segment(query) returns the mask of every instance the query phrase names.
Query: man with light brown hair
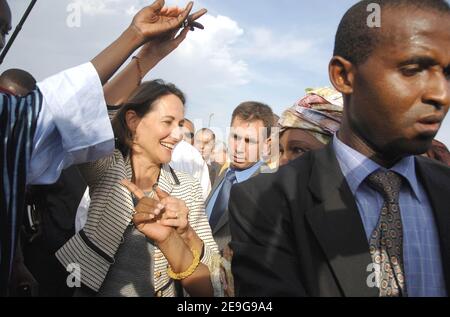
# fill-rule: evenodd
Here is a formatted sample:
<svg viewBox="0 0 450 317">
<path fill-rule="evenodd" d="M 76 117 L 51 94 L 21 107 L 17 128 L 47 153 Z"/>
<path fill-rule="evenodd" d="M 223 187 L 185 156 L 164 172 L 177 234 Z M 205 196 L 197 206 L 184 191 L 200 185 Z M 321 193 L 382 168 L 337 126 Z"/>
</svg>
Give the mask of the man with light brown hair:
<svg viewBox="0 0 450 317">
<path fill-rule="evenodd" d="M 242 103 L 235 109 L 232 115 L 231 126 L 229 137 L 229 144 L 230 166 L 221 173 L 216 179 L 210 194 L 206 202 L 206 210 L 213 233 L 213 235 L 221 251 L 227 246 L 231 238 L 229 229 L 228 218 L 228 203 L 230 191 L 233 184 L 243 182 L 260 173 L 262 168 L 266 167 L 263 157 L 265 146 L 268 140 L 273 122 L 273 113 L 270 107 L 262 103 L 250 101 Z"/>
</svg>

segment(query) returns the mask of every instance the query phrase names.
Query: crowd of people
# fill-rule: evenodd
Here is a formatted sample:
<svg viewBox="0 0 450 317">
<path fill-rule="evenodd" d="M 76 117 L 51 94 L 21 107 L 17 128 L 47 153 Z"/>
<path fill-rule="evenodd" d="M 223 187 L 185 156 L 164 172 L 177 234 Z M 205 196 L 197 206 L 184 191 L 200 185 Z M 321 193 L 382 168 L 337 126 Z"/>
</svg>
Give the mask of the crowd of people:
<svg viewBox="0 0 450 317">
<path fill-rule="evenodd" d="M 192 12 L 192 1 L 184 8 L 164 6 L 164 0 L 157 0 L 137 13 L 119 38 L 88 63 L 59 73 L 37 84 L 32 74 L 20 69 L 5 70 L 0 76 L 1 189 L 0 232 L 0 296 L 73 296 L 77 297 L 274 296 L 448 296 L 450 292 L 450 152 L 435 137 L 450 107 L 450 5 L 444 0 L 361 0 L 349 9 L 339 23 L 329 67 L 331 86 L 306 90 L 297 102 L 278 115 L 264 102 L 244 101 L 232 109 L 227 143 L 219 141 L 211 127 L 196 127 L 185 115 L 186 95 L 175 84 L 159 79 L 143 81 L 155 66 L 181 44 L 189 32 L 203 28 L 199 21 L 207 9 Z M 376 1 L 384 12 L 381 28 L 367 26 L 367 6 Z M 3 43 L 11 24 L 11 13 L 6 0 L 0 0 L 0 29 Z M 118 71 L 133 53 L 131 61 Z"/>
</svg>

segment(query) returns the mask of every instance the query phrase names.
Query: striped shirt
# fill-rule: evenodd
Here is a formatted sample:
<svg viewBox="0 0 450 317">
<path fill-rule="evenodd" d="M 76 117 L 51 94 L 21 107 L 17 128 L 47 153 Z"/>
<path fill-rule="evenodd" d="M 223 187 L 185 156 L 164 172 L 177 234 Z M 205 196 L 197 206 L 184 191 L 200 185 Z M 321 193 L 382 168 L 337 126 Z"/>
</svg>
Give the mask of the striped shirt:
<svg viewBox="0 0 450 317">
<path fill-rule="evenodd" d="M 123 179 L 131 179 L 132 171 L 129 157 L 125 158 L 117 149 L 113 156 L 83 166 L 81 170 L 89 184 L 91 197 L 91 202 L 85 227 L 63 246 L 55 255 L 66 268 L 72 263 L 78 264 L 80 269 L 82 283 L 93 290 L 98 291 L 103 283 L 111 266 L 114 265 L 114 259 L 119 247 L 123 242 L 123 236 L 131 220 L 134 209 L 133 199 L 129 191 L 119 183 Z M 222 288 L 220 280 L 220 258 L 217 246 L 214 241 L 204 209 L 201 185 L 189 175 L 176 171 L 172 172 L 168 165 L 163 165 L 158 183 L 160 188 L 171 195 L 184 201 L 189 209 L 189 223 L 203 241 L 205 246 L 205 252 L 201 260 L 209 269 L 214 290 L 216 296 L 222 296 Z M 168 263 L 161 251 L 156 246 L 153 251 L 154 267 L 154 283 L 155 295 L 166 297 L 175 296 L 175 290 L 173 282 L 169 287 L 165 288 L 170 282 L 167 272 Z M 144 247 L 142 251 L 143 257 L 147 251 Z"/>
<path fill-rule="evenodd" d="M 18 98 L 4 94 L 0 95 L 0 139 L 3 141 L 0 147 L 1 167 L 1 186 L 0 225 L 0 296 L 7 296 L 7 288 L 11 271 L 17 237 L 21 223 L 21 215 L 24 208 L 26 176 L 27 176 L 28 164 L 31 158 L 33 146 L 33 140 L 38 117 L 42 104 L 42 96 L 39 90 L 35 90 L 26 97 L 22 98 Z"/>
</svg>

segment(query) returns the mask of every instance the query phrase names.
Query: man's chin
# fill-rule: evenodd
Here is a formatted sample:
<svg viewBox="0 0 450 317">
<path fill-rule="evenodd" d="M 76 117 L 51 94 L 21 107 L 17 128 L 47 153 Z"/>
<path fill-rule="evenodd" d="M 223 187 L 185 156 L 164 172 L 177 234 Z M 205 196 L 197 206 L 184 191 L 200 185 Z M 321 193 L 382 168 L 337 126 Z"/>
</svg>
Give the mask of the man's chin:
<svg viewBox="0 0 450 317">
<path fill-rule="evenodd" d="M 420 155 L 428 151 L 432 144 L 434 136 L 430 135 L 421 135 L 411 140 L 406 140 L 399 142 L 394 146 L 390 147 L 392 152 L 400 152 L 397 154 L 404 155 Z"/>
<path fill-rule="evenodd" d="M 231 167 L 238 170 L 242 170 L 247 169 L 250 165 L 251 167 L 251 164 L 247 162 L 238 162 L 234 161 L 231 163 Z"/>
</svg>

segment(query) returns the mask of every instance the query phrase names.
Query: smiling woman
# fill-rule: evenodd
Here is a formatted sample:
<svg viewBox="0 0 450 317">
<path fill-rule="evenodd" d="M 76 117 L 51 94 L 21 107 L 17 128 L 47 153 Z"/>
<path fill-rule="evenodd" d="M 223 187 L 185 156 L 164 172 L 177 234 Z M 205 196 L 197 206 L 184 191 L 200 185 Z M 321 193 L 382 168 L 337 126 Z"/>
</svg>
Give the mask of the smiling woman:
<svg viewBox="0 0 450 317">
<path fill-rule="evenodd" d="M 147 43 L 124 69 L 104 87 L 105 97 L 110 105 L 119 105 L 120 109 L 113 119 L 116 147 L 113 155 L 85 165 L 80 168 L 90 188 L 91 201 L 84 229 L 71 238 L 55 255 L 66 268 L 72 263 L 80 263 L 82 287 L 75 292 L 75 296 L 107 296 L 128 297 L 132 296 L 163 297 L 182 295 L 186 292 L 193 296 L 210 296 L 223 294 L 219 275 L 220 256 L 205 214 L 202 190 L 199 183 L 190 175 L 173 170 L 169 165 L 174 147 L 182 138 L 182 127 L 184 123 L 184 95 L 175 85 L 156 80 L 140 84 L 143 76 L 182 42 L 192 27 L 202 27 L 196 20 L 207 11 L 203 9 L 190 15 L 183 24 L 184 28 L 177 37 L 180 25 Z M 173 19 L 181 15 L 185 10 L 175 7 L 163 8 L 164 1 L 158 0 L 154 3 L 161 18 Z"/>
<path fill-rule="evenodd" d="M 133 146 L 139 152 L 153 157 L 155 164 L 169 163 L 171 152 L 175 144 L 181 140 L 181 129 L 174 129 L 177 127 L 182 128 L 184 121 L 184 107 L 185 99 L 184 95 L 178 88 L 171 84 L 167 84 L 160 80 L 143 83 L 125 105 L 123 105 L 113 120 L 113 127 L 116 138 L 117 148 L 121 151 L 123 155 L 128 155 Z"/>
</svg>

